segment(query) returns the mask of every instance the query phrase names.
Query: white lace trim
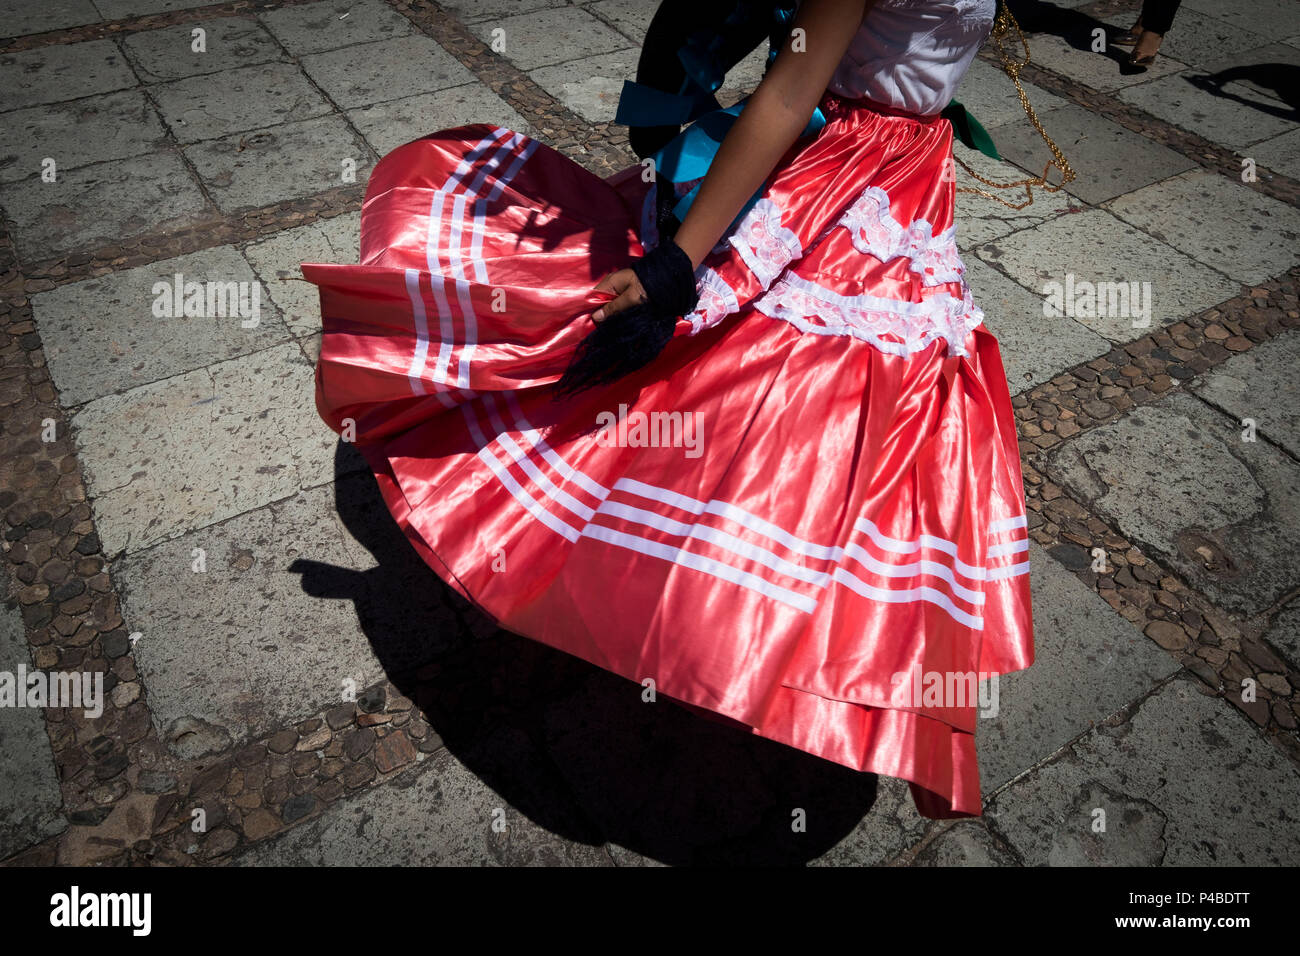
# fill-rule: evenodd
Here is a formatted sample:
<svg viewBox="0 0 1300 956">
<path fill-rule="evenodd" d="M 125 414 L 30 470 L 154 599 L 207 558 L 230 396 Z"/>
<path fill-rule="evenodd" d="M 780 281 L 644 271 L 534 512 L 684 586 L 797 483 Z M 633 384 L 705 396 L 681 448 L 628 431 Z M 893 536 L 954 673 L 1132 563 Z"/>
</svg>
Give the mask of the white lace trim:
<svg viewBox="0 0 1300 956">
<path fill-rule="evenodd" d="M 788 272 L 754 303 L 754 308 L 767 316 L 789 322 L 801 331 L 817 334 L 855 337 L 887 353 L 905 356 L 924 349 L 937 339 L 945 339 L 950 355 L 967 355 L 964 344 L 969 332 L 983 322 L 983 312 L 973 303 L 969 289 L 964 286 L 961 300 L 947 293 L 935 294 L 915 303 L 866 295 L 844 296 Z"/>
<path fill-rule="evenodd" d="M 739 305 L 735 292 L 713 268 L 702 267 L 697 272 L 697 289 L 699 296 L 696 310 L 686 316 L 692 324 L 692 330 L 690 334 L 695 335 L 715 325 L 728 315 L 739 312 Z"/>
<path fill-rule="evenodd" d="M 955 241 L 955 225 L 936 236 L 932 234 L 932 224 L 921 218 L 904 227 L 891 216 L 889 196 L 882 188 L 872 186 L 866 188 L 837 223 L 849 230 L 855 248 L 886 262 L 903 255 L 910 259 L 909 269 L 921 277 L 923 285 L 930 286 L 963 280 L 964 270 Z"/>
<path fill-rule="evenodd" d="M 791 230 L 783 226 L 780 208 L 768 198 L 758 200 L 742 220 L 728 240 L 760 282 L 764 288 L 769 287 L 790 261 L 802 256 L 802 248 L 798 238 Z"/>
<path fill-rule="evenodd" d="M 925 349 L 938 338 L 946 341 L 950 354 L 966 356 L 965 342 L 971 330 L 983 323 L 983 313 L 973 302 L 955 242 L 955 225 L 936 237 L 929 222 L 920 218 L 905 228 L 892 218 L 888 193 L 878 187 L 868 187 L 829 230 L 841 225 L 849 230 L 855 248 L 886 262 L 903 255 L 909 259 L 909 269 L 921 277 L 923 286 L 931 287 L 950 282 L 961 282 L 961 299 L 945 292 L 910 302 L 868 295 L 845 296 L 786 271 L 787 265 L 804 254 L 797 236 L 783 225 L 780 206 L 765 197 L 757 202 L 727 240 L 766 290 L 752 305 L 757 311 L 815 334 L 853 336 L 887 353 L 904 356 Z M 740 310 L 735 291 L 714 269 L 702 266 L 696 273 L 699 298 L 696 310 L 689 315 L 693 336 Z"/>
</svg>

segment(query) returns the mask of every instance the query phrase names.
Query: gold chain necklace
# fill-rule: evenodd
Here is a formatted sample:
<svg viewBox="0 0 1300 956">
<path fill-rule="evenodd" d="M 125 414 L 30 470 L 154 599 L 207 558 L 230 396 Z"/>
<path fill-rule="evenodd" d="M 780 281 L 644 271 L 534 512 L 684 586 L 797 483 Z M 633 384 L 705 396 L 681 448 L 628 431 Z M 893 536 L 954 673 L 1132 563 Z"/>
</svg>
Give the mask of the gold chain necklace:
<svg viewBox="0 0 1300 956">
<path fill-rule="evenodd" d="M 1029 101 L 1020 79 L 1021 70 L 1031 62 L 1028 42 L 1004 0 L 1000 0 L 999 9 L 990 36 L 1002 61 L 1003 70 L 1014 82 L 1021 105 L 1030 121 L 1046 143 L 1053 157 L 1045 166 L 1042 175 L 1005 183 L 993 181 L 980 175 L 954 154 L 955 161 L 976 180 L 988 186 L 999 189 L 1024 188 L 1027 199 L 1017 205 L 978 187 L 957 187 L 956 192 L 974 193 L 996 201 L 1013 209 L 1023 209 L 1033 202 L 1032 188 L 1037 186 L 1048 192 L 1056 192 L 1075 178 L 1075 172 L 1061 151 L 1044 129 Z M 1003 43 L 1011 31 L 1015 31 L 1024 52 L 1023 60 L 1013 58 L 1006 50 Z M 1054 184 L 1048 181 L 1048 173 L 1053 167 L 1061 172 L 1061 182 Z"/>
</svg>

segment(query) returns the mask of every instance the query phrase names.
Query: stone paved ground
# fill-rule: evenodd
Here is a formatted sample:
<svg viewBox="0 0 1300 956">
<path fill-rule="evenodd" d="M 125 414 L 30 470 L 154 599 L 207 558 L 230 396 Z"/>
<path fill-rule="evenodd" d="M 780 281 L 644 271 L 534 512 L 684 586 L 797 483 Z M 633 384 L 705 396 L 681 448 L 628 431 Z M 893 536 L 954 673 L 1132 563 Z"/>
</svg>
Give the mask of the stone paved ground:
<svg viewBox="0 0 1300 956">
<path fill-rule="evenodd" d="M 203 0 L 0 0 L 0 207 L 1 497 L 7 600 L 0 612 L 0 668 L 99 673 L 109 700 L 98 717 L 73 709 L 0 708 L 0 858 L 19 863 L 574 863 L 1227 864 L 1300 863 L 1300 407 L 1293 375 L 1300 355 L 1297 251 L 1300 247 L 1300 5 L 1292 0 L 1187 0 L 1156 68 L 1133 77 L 1092 46 L 1093 30 L 1131 22 L 1133 2 L 1017 3 L 1033 47 L 1029 94 L 1080 176 L 1020 212 L 963 193 L 958 228 L 973 287 L 1003 345 L 1015 402 L 1030 513 L 1038 663 L 1001 683 L 1000 712 L 979 727 L 986 814 L 954 825 L 920 819 L 900 782 L 864 776 L 664 707 L 645 707 L 631 684 L 488 625 L 419 563 L 388 517 L 364 462 L 315 418 L 311 376 L 320 333 L 314 291 L 296 272 L 300 261 L 354 261 L 366 173 L 383 152 L 436 128 L 487 120 L 532 133 L 603 175 L 633 160 L 611 120 L 620 81 L 631 73 L 652 4 L 635 0 L 328 0 L 205 4 Z M 959 93 L 1013 162 L 1037 170 L 1046 156 L 987 48 Z M 154 318 L 153 285 L 174 276 L 261 284 L 260 320 Z M 1149 282 L 1152 306 L 1145 316 L 1043 315 L 1046 282 Z M 759 59 L 737 69 L 729 102 L 758 80 Z M 961 151 L 979 173 L 1009 177 L 1016 169 Z M 807 833 L 790 832 L 794 807 L 808 811 Z"/>
</svg>

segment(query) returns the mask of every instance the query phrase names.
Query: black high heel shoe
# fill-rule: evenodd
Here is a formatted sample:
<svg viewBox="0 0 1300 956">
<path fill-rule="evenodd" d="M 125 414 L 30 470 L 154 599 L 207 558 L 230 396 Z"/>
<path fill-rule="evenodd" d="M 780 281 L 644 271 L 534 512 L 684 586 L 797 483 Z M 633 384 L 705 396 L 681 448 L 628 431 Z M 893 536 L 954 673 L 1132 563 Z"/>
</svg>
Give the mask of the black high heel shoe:
<svg viewBox="0 0 1300 956">
<path fill-rule="evenodd" d="M 1110 39 L 1110 44 L 1117 46 L 1135 46 L 1142 33 L 1142 28 L 1140 22 L 1134 26 Z"/>
<path fill-rule="evenodd" d="M 1134 48 L 1126 57 L 1121 58 L 1121 73 L 1125 75 L 1131 75 L 1145 72 L 1156 61 L 1163 38 L 1162 35 L 1153 34 L 1149 31 L 1143 31 Z M 1139 55 L 1137 47 L 1146 36 L 1152 36 L 1156 37 L 1155 49 L 1148 53 Z"/>
</svg>

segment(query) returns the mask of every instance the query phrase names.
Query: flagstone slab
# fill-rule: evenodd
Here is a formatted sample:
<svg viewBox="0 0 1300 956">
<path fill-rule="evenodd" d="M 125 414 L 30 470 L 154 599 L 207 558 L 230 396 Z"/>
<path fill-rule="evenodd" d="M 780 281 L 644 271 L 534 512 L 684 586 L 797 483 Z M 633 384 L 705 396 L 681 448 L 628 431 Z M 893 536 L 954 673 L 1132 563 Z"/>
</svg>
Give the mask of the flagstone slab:
<svg viewBox="0 0 1300 956">
<path fill-rule="evenodd" d="M 1046 66 L 1053 71 L 1101 92 L 1112 92 L 1184 70 L 1186 66 L 1172 57 L 1162 54 L 1146 72 L 1128 75 L 1123 74 L 1118 57 L 1125 55 L 1130 48 L 1113 47 L 1103 52 L 1092 51 L 1092 29 L 1102 24 L 1098 21 L 1086 29 L 1071 27 L 1068 38 L 1046 33 L 1036 33 L 1028 37 L 1032 61 Z M 1013 55 L 1021 55 L 1022 52 L 1013 38 L 1009 48 Z M 1060 144 L 1063 140 L 1055 134 L 1053 127 L 1045 122 L 1047 129 Z"/>
<path fill-rule="evenodd" d="M 301 263 L 327 263 L 356 264 L 359 260 L 360 212 L 345 214 L 281 232 L 246 247 L 245 255 L 260 277 L 272 301 L 295 337 L 321 331 L 320 301 L 317 287 L 301 277 Z"/>
<path fill-rule="evenodd" d="M 1269 44 L 1270 38 L 1258 30 L 1267 30 L 1267 21 L 1261 20 L 1246 28 L 1230 21 L 1198 12 L 1184 4 L 1178 11 L 1175 21 L 1176 28 L 1169 31 L 1161 42 L 1160 55 L 1171 57 L 1191 67 L 1200 69 L 1231 54 L 1243 52 Z M 1122 30 L 1128 29 L 1136 21 L 1137 11 L 1126 12 L 1105 18 L 1105 22 Z"/>
<path fill-rule="evenodd" d="M 1195 170 L 1137 191 L 1107 204 L 1113 214 L 1212 268 L 1248 285 L 1255 285 L 1284 272 L 1300 261 L 1300 210 L 1251 189 L 1237 179 L 1232 179 L 1202 170 Z"/>
<path fill-rule="evenodd" d="M 517 111 L 480 82 L 476 82 L 436 92 L 403 98 L 347 111 L 348 118 L 381 157 L 399 146 L 440 130 L 476 123 L 490 123 L 529 135 L 533 128 Z"/>
<path fill-rule="evenodd" d="M 520 69 L 528 71 L 541 67 L 583 58 L 628 47 L 627 39 L 586 11 L 576 7 L 564 7 L 481 21 L 469 27 L 494 53 L 507 59 Z"/>
<path fill-rule="evenodd" d="M 809 862 L 813 866 L 876 866 L 888 863 L 922 838 L 932 822 L 918 814 L 908 783 L 901 779 L 884 776 L 876 776 L 876 799 L 856 827 L 832 848 Z"/>
<path fill-rule="evenodd" d="M 1036 295 L 1046 297 L 1055 282 L 1059 287 L 1062 311 L 1070 318 L 1114 342 L 1128 342 L 1239 294 L 1240 284 L 1134 228 L 1104 210 L 1090 210 L 1057 218 L 976 247 L 975 254 L 998 267 Z M 1112 314 L 1108 298 L 1102 315 L 1088 314 L 1086 294 L 1080 291 L 1079 282 L 1112 282 L 1137 283 L 1142 309 L 1130 304 L 1128 314 Z M 1148 300 L 1142 283 L 1149 283 L 1150 315 L 1143 315 Z M 1067 281 L 1072 295 L 1066 297 Z"/>
<path fill-rule="evenodd" d="M 1189 394 L 1177 392 L 1151 404 L 1134 408 L 1118 421 L 1087 431 L 1058 447 L 1048 456 L 1046 470 L 1053 480 L 1067 487 L 1099 517 L 1113 524 L 1221 607 L 1248 617 L 1261 613 L 1300 584 L 1300 464 L 1277 447 L 1262 441 L 1244 441 L 1240 424 Z"/>
<path fill-rule="evenodd" d="M 7 38 L 69 28 L 95 22 L 102 18 L 91 0 L 43 0 L 39 4 L 28 0 L 0 0 L 0 37 Z"/>
<path fill-rule="evenodd" d="M 1141 134 L 1131 131 L 1080 106 L 1071 103 L 1038 112 L 1040 122 L 1062 149 L 1076 174 L 1076 179 L 1064 187 L 1067 192 L 1090 204 L 1096 204 L 1194 167 L 1191 160 Z M 1038 175 L 1051 155 L 1039 134 L 1029 123 L 1000 127 L 995 138 L 999 153 L 1014 163 Z M 1059 181 L 1059 173 L 1052 172 L 1052 181 Z"/>
<path fill-rule="evenodd" d="M 959 821 L 945 830 L 929 843 L 914 858 L 912 865 L 924 867 L 974 867 L 1017 866 L 1019 862 L 990 832 L 986 823 L 982 821 Z"/>
<path fill-rule="evenodd" d="M 1166 77 L 1143 85 L 1119 91 L 1118 96 L 1121 100 L 1175 126 L 1248 156 L 1251 145 L 1294 129 L 1293 112 L 1240 82 L 1228 82 L 1221 92 L 1206 87 L 1203 70 Z"/>
<path fill-rule="evenodd" d="M 123 38 L 123 45 L 137 73 L 146 82 L 163 82 L 203 74 L 217 73 L 245 66 L 283 60 L 286 56 L 275 40 L 257 20 L 240 17 L 224 17 L 131 34 Z M 195 51 L 193 32 L 196 28 L 204 31 L 203 50 Z"/>
<path fill-rule="evenodd" d="M 727 107 L 739 100 L 742 94 L 749 94 L 756 88 L 765 74 L 767 63 L 768 43 L 763 41 L 734 67 L 727 75 L 724 83 L 717 94 L 720 104 Z M 628 78 L 634 78 L 634 73 Z"/>
<path fill-rule="evenodd" d="M 1180 20 L 1183 9 L 1192 10 L 1224 21 L 1240 29 L 1256 30 L 1266 26 L 1271 36 L 1277 37 L 1300 34 L 1300 10 L 1292 0 L 1251 0 L 1247 2 L 1228 0 L 1186 0 L 1179 14 Z"/>
<path fill-rule="evenodd" d="M 336 803 L 317 818 L 300 825 L 276 839 L 257 846 L 238 858 L 239 866 L 387 866 L 395 862 L 416 866 L 612 866 L 612 861 L 602 848 L 566 839 L 529 820 L 444 748 L 391 782 Z"/>
<path fill-rule="evenodd" d="M 145 234 L 195 225 L 211 216 L 210 207 L 180 156 L 173 152 L 157 152 L 63 171 L 55 184 L 32 180 L 0 186 L 0 202 L 14 226 L 12 233 L 20 260 L 34 261 Z"/>
<path fill-rule="evenodd" d="M 65 409 L 267 347 L 289 339 L 289 333 L 264 287 L 255 293 L 256 275 L 236 249 L 224 246 L 68 284 L 32 297 L 32 307 L 50 371 Z M 182 283 L 248 283 L 227 301 L 226 315 L 154 315 L 155 303 L 163 313 L 175 313 L 173 291 L 178 274 Z M 237 315 L 238 293 L 243 292 L 250 316 Z M 205 286 L 203 308 L 207 308 Z"/>
<path fill-rule="evenodd" d="M 1068 317 L 1044 315 L 1043 300 L 979 259 L 967 257 L 965 261 L 968 282 L 976 303 L 984 312 L 984 325 L 997 337 L 1011 392 L 1015 395 L 1055 377 L 1065 370 L 1109 352 L 1113 345 L 1108 340 Z"/>
<path fill-rule="evenodd" d="M 1300 367 L 1300 332 L 1288 331 L 1277 337 L 1236 355 L 1188 384 L 1191 391 L 1228 413 L 1239 424 L 1248 418 L 1253 422 L 1258 436 L 1277 443 L 1293 456 L 1300 459 L 1300 392 L 1295 377 Z"/>
<path fill-rule="evenodd" d="M 1035 663 L 1027 669 L 998 679 L 995 715 L 979 718 L 975 732 L 982 791 L 986 799 L 996 789 L 1047 758 L 1097 723 L 1122 709 L 1179 669 L 1172 657 L 1117 613 L 1090 587 L 1034 542 L 1029 553 L 1034 624 Z"/>
<path fill-rule="evenodd" d="M 485 20 L 503 18 L 545 9 L 565 6 L 570 0 L 450 0 L 439 5 L 463 23 L 469 24 Z M 654 9 L 645 4 L 639 4 L 642 8 L 648 10 L 648 15 L 653 15 Z M 635 4 L 637 0 L 630 0 Z"/>
<path fill-rule="evenodd" d="M 597 0 L 597 2 L 584 4 L 585 9 L 611 25 L 631 41 L 635 45 L 639 46 L 643 44 L 656 8 L 639 0 Z M 548 0 L 548 5 L 560 5 L 558 0 Z M 460 3 L 467 3 L 471 0 L 456 0 Z M 530 3 L 534 0 L 520 0 L 525 3 Z M 491 0 L 482 4 L 487 7 Z M 474 6 L 480 5 L 475 1 Z"/>
<path fill-rule="evenodd" d="M 122 587 L 123 617 L 129 629 L 143 634 L 133 652 L 148 688 L 155 723 L 162 733 L 184 717 L 210 724 L 221 738 L 232 744 L 267 734 L 340 703 L 349 689 L 358 694 L 390 671 L 416 668 L 468 638 L 443 594 L 447 591 L 413 550 L 388 512 L 363 459 L 348 448 L 336 461 L 340 477 L 283 499 L 126 555 L 114 563 L 113 574 Z M 200 554 L 204 570 L 194 570 Z"/>
<path fill-rule="evenodd" d="M 653 867 L 662 868 L 669 865 L 663 862 L 646 856 L 612 842 L 606 844 L 605 849 L 617 867 Z"/>
<path fill-rule="evenodd" d="M 411 22 L 382 0 L 324 0 L 324 2 L 292 5 L 260 14 L 260 19 L 293 56 L 300 56 L 357 44 L 408 35 L 416 31 Z"/>
<path fill-rule="evenodd" d="M 635 77 L 639 50 L 627 49 L 558 65 L 535 69 L 528 74 L 535 82 L 568 108 L 589 122 L 596 123 L 612 122 L 615 116 L 624 81 Z"/>
<path fill-rule="evenodd" d="M 12 182 L 40 175 L 44 172 L 43 162 L 48 158 L 55 161 L 55 173 L 93 163 L 126 158 L 160 150 L 168 145 L 165 128 L 147 97 L 139 91 L 124 91 L 83 99 L 72 103 L 40 106 L 0 113 L 0 182 Z"/>
<path fill-rule="evenodd" d="M 462 85 L 475 80 L 472 73 L 432 39 L 422 35 L 397 38 L 301 57 L 302 68 L 340 108 L 349 109 Z"/>
<path fill-rule="evenodd" d="M 4 100 L 0 104 L 1 111 L 74 99 L 137 86 L 137 80 L 114 43 L 108 38 L 69 44 L 45 46 L 18 52 L 0 54 L 0 88 L 5 90 Z"/>
<path fill-rule="evenodd" d="M 192 529 L 207 526 L 329 480 L 336 436 L 319 421 L 314 405 L 314 370 L 295 343 L 290 342 L 89 402 L 71 420 L 105 552 L 133 551 Z"/>
<path fill-rule="evenodd" d="M 63 799 L 41 708 L 0 706 L 0 861 L 63 831 L 68 824 L 61 811 Z M 0 603 L 0 670 L 15 676 L 20 665 L 29 673 L 34 671 L 21 615 L 16 606 Z"/>
<path fill-rule="evenodd" d="M 304 355 L 311 364 L 315 366 L 319 359 L 320 350 L 323 333 L 318 332 L 305 335 L 298 340 Z"/>
<path fill-rule="evenodd" d="M 105 19 L 113 20 L 188 9 L 208 5 L 212 0 L 94 0 Z"/>
<path fill-rule="evenodd" d="M 1293 667 L 1300 667 L 1300 602 L 1293 601 L 1279 612 L 1272 625 L 1264 635 L 1265 639 L 1283 654 Z"/>
<path fill-rule="evenodd" d="M 991 131 L 1001 126 L 1014 123 L 1030 124 L 1014 84 L 1001 67 L 977 58 L 973 62 L 953 95 L 985 129 Z M 1044 111 L 1066 105 L 1067 101 L 1022 79 L 1022 85 L 1035 112 L 1041 115 Z"/>
<path fill-rule="evenodd" d="M 1219 59 L 1206 62 L 1205 69 L 1217 83 L 1231 82 L 1259 94 L 1249 102 L 1264 106 L 1283 106 L 1282 115 L 1289 116 L 1295 124 L 1294 90 L 1296 73 L 1300 66 L 1300 51 L 1285 43 L 1271 42 L 1266 45 L 1238 52 L 1225 52 Z M 1271 39 L 1275 39 L 1279 34 L 1272 34 Z"/>
<path fill-rule="evenodd" d="M 187 144 L 292 121 L 300 121 L 332 112 L 331 105 L 294 65 L 286 63 L 269 63 L 191 77 L 155 86 L 151 90 L 163 117 L 178 142 Z"/>
<path fill-rule="evenodd" d="M 1256 164 L 1295 179 L 1300 179 L 1300 127 L 1278 136 L 1255 144 L 1248 150 L 1249 156 L 1255 160 Z"/>
<path fill-rule="evenodd" d="M 1021 779 L 995 798 L 985 815 L 989 824 L 1007 839 L 1027 865 L 1086 866 L 1293 866 L 1300 863 L 1300 843 L 1295 837 L 1300 821 L 1300 772 L 1236 710 L 1218 698 L 1202 694 L 1193 678 L 1172 680 L 1141 703 L 1129 719 L 1097 727 L 1061 757 Z M 1104 811 L 1105 832 L 1096 832 L 1099 810 Z"/>
<path fill-rule="evenodd" d="M 1014 209 L 995 199 L 973 192 L 958 192 L 955 199 L 957 240 L 960 249 L 964 252 L 986 242 L 1035 225 L 1070 211 L 1082 211 L 1085 207 L 1063 190 L 1050 191 L 1033 187 L 1031 203 L 1021 209 Z M 1006 183 L 1024 179 L 1028 171 L 1009 162 L 997 160 L 959 144 L 954 144 L 954 155 L 977 174 L 993 182 Z M 1015 206 L 1025 203 L 1028 196 L 1023 188 L 999 189 L 980 182 L 959 165 L 956 170 L 956 184 L 958 188 L 976 188 L 1003 199 Z M 1031 174 L 1038 175 L 1043 171 L 1040 164 Z M 1060 178 L 1053 172 L 1051 180 Z"/>
<path fill-rule="evenodd" d="M 224 213 L 304 197 L 353 182 L 364 183 L 373 160 L 368 147 L 337 114 L 238 134 L 189 146 L 184 151 Z"/>
</svg>

